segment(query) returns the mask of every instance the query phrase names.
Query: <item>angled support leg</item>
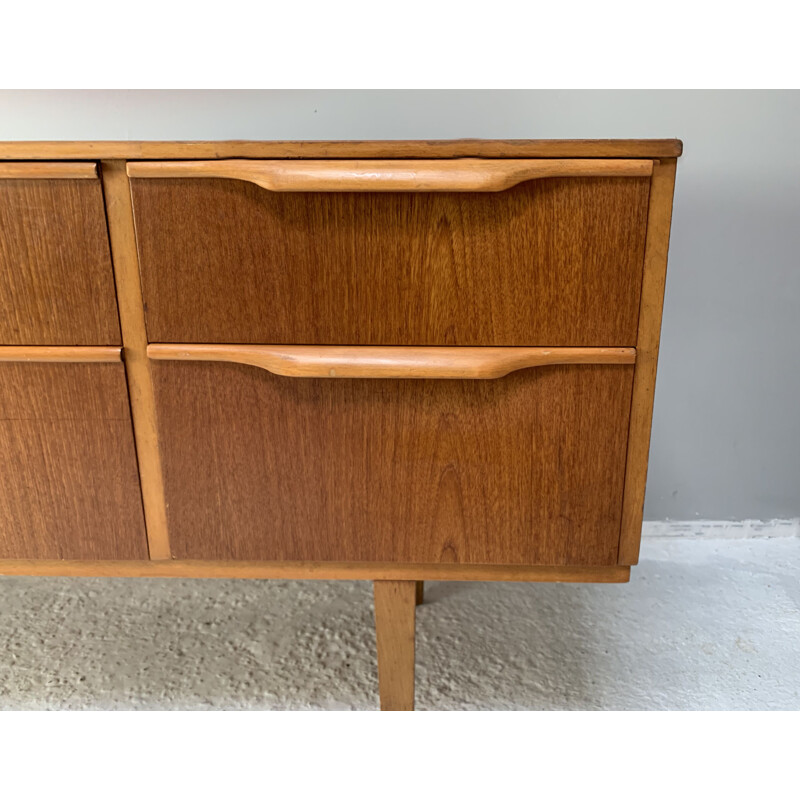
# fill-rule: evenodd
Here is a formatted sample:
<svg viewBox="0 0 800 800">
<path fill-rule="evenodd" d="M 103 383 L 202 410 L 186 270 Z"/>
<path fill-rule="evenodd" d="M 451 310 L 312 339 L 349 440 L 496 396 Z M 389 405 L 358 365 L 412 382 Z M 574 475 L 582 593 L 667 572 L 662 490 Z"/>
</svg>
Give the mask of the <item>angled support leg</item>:
<svg viewBox="0 0 800 800">
<path fill-rule="evenodd" d="M 414 710 L 415 615 L 417 591 L 417 583 L 413 581 L 374 580 L 374 599 L 378 664 L 378 672 L 381 710 Z"/>
</svg>

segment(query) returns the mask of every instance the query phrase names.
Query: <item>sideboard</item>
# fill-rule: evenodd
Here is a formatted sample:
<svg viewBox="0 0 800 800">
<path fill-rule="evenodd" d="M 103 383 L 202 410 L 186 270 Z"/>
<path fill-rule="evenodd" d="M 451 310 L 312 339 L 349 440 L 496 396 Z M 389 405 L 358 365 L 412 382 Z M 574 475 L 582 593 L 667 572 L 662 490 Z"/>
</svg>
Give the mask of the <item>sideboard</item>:
<svg viewBox="0 0 800 800">
<path fill-rule="evenodd" d="M 358 142 L 0 142 L 0 574 L 373 580 L 381 708 L 413 709 L 415 615 L 425 580 L 625 582 L 638 558 L 676 163 L 682 148 L 679 140 L 463 141 Z"/>
</svg>

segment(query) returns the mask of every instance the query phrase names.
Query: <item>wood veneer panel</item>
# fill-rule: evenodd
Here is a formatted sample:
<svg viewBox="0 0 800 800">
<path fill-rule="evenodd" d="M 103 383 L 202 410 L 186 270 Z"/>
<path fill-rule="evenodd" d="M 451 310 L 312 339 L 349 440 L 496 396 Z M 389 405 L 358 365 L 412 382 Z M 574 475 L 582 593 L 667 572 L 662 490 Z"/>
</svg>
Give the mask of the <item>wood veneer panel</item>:
<svg viewBox="0 0 800 800">
<path fill-rule="evenodd" d="M 43 345 L 119 345 L 120 335 L 101 186 L 99 179 L 0 179 L 0 344 Z"/>
<path fill-rule="evenodd" d="M 656 158 L 681 156 L 682 143 L 679 139 L 512 140 L 456 139 L 450 140 L 319 141 L 69 141 L 0 142 L 0 157 L 13 159 L 183 159 L 240 158 L 427 158 L 437 157 L 562 158 L 578 157 L 613 158 Z"/>
<path fill-rule="evenodd" d="M 629 365 L 541 367 L 489 381 L 295 379 L 276 376 L 249 366 L 195 362 L 152 362 L 172 553 L 182 559 L 349 561 L 484 564 L 610 565 L 616 562 L 633 368 Z"/>
<path fill-rule="evenodd" d="M 155 342 L 310 344 L 622 346 L 635 344 L 641 280 L 649 183 L 647 178 L 575 178 L 530 181 L 500 193 L 381 194 L 377 193 L 274 193 L 244 182 L 216 179 L 131 179 L 149 340 Z"/>
<path fill-rule="evenodd" d="M 0 363 L 0 559 L 146 559 L 147 549 L 123 364 L 27 363 Z"/>
</svg>

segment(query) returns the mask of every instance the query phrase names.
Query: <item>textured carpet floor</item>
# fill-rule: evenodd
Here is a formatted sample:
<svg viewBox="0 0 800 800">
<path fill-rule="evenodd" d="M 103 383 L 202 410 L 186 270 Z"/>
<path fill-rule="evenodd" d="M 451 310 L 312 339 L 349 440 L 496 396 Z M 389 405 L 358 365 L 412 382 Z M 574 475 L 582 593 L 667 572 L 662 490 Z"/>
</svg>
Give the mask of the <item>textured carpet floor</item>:
<svg viewBox="0 0 800 800">
<path fill-rule="evenodd" d="M 640 564 L 628 585 L 430 583 L 417 617 L 417 706 L 421 709 L 800 709 L 800 538 L 751 540 L 646 539 Z M 0 578 L 0 709 L 374 709 L 377 704 L 371 586 L 367 583 L 321 582 L 27 578 Z"/>
</svg>

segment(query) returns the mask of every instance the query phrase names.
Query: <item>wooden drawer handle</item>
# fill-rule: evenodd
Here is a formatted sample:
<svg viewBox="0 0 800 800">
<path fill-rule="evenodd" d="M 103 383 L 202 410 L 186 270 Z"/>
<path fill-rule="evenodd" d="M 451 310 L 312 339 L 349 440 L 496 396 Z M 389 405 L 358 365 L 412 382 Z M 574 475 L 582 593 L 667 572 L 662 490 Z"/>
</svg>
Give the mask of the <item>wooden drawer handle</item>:
<svg viewBox="0 0 800 800">
<path fill-rule="evenodd" d="M 0 362 L 89 363 L 113 363 L 122 361 L 121 347 L 103 346 L 0 346 Z"/>
<path fill-rule="evenodd" d="M 387 347 L 363 346 L 239 345 L 153 344 L 147 347 L 148 356 L 155 360 L 222 361 L 256 366 L 278 375 L 305 378 L 493 379 L 502 377 L 514 371 L 533 367 L 560 364 L 629 364 L 635 361 L 635 348 L 595 348 L 487 347 Z"/>
<path fill-rule="evenodd" d="M 97 179 L 97 167 L 95 163 L 70 162 L 0 162 L 0 179 Z"/>
<path fill-rule="evenodd" d="M 495 192 L 506 190 L 522 182 L 538 178 L 651 176 L 653 168 L 653 160 L 609 159 L 484 159 L 467 158 L 447 160 L 229 160 L 205 161 L 131 162 L 127 164 L 128 175 L 133 178 L 222 178 L 248 181 L 268 190 L 280 192 Z"/>
</svg>

